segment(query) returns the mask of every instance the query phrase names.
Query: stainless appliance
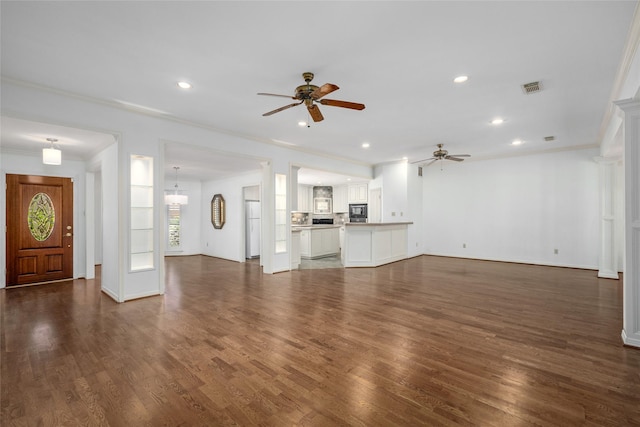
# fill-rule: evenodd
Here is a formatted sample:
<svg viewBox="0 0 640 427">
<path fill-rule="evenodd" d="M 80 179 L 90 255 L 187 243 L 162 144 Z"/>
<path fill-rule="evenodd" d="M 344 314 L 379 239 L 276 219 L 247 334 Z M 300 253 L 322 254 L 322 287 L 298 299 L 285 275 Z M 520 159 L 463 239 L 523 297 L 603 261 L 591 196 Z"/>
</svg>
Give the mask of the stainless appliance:
<svg viewBox="0 0 640 427">
<path fill-rule="evenodd" d="M 349 204 L 349 218 L 350 222 L 367 222 L 367 204 Z"/>
<path fill-rule="evenodd" d="M 261 210 L 259 201 L 245 201 L 246 232 L 245 235 L 246 241 L 246 245 L 245 247 L 247 259 L 260 257 L 260 216 Z"/>
<path fill-rule="evenodd" d="M 313 218 L 312 220 L 312 224 L 315 225 L 330 225 L 334 224 L 334 222 L 333 218 Z"/>
</svg>

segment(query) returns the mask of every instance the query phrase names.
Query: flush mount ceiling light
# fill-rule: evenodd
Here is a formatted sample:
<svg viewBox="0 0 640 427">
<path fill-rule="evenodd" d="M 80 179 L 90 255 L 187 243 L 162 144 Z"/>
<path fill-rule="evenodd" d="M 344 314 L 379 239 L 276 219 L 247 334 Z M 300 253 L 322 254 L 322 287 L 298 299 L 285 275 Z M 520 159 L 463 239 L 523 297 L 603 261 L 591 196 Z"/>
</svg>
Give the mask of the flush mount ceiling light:
<svg viewBox="0 0 640 427">
<path fill-rule="evenodd" d="M 512 145 L 517 146 L 523 144 L 524 141 L 517 139 L 511 142 Z"/>
<path fill-rule="evenodd" d="M 53 143 L 59 141 L 54 138 L 46 138 L 47 141 L 50 142 L 50 146 L 43 149 L 42 154 L 42 158 L 43 164 L 52 165 L 61 165 L 61 150 L 54 148 Z"/>
<path fill-rule="evenodd" d="M 174 166 L 176 177 L 176 182 L 174 188 L 174 192 L 170 194 L 165 194 L 165 204 L 170 205 L 188 205 L 188 196 L 183 194 L 179 194 L 178 187 L 178 170 L 181 168 Z"/>
<path fill-rule="evenodd" d="M 307 126 L 307 122 L 305 121 L 299 121 L 298 124 L 298 126 L 302 127 Z"/>
<path fill-rule="evenodd" d="M 504 121 L 504 119 L 500 118 L 494 118 L 490 123 L 494 125 L 498 125 L 503 123 Z"/>
<path fill-rule="evenodd" d="M 365 143 L 362 144 L 362 148 L 369 148 L 370 146 L 370 144 L 365 142 Z"/>
<path fill-rule="evenodd" d="M 180 81 L 177 83 L 178 87 L 179 87 L 183 89 L 188 89 L 192 88 L 192 85 L 189 83 L 185 81 Z"/>
<path fill-rule="evenodd" d="M 455 77 L 453 81 L 456 83 L 463 83 L 467 81 L 468 80 L 468 76 L 464 75 L 460 75 L 462 76 Z"/>
</svg>

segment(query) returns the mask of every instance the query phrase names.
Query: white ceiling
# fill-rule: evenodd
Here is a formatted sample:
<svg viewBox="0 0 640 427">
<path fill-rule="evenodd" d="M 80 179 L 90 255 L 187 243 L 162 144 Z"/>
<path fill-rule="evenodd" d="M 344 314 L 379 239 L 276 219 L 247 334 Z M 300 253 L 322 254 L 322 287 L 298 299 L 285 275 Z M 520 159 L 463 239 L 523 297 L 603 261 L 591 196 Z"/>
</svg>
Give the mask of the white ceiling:
<svg viewBox="0 0 640 427">
<path fill-rule="evenodd" d="M 410 161 L 428 158 L 440 142 L 452 153 L 469 153 L 473 159 L 596 145 L 637 1 L 394 2 L 274 2 L 270 1 L 196 2 L 41 2 L 1 1 L 1 77 L 41 85 L 128 108 L 144 108 L 148 114 L 167 115 L 267 142 L 282 141 L 303 149 L 373 164 L 399 160 L 406 155 Z M 38 138 L 55 135 L 69 157 L 86 158 L 106 138 L 88 131 L 77 139 L 76 131 L 37 124 L 25 129 L 32 121 L 13 119 L 3 110 L 2 149 L 39 152 Z M 296 122 L 309 119 L 303 105 L 266 117 L 261 114 L 293 102 L 285 98 L 257 96 L 258 91 L 292 95 L 304 71 L 315 72 L 314 84 L 333 83 L 341 87 L 326 98 L 365 103 L 363 112 L 322 105 L 325 120 L 302 128 Z M 257 169 L 259 159 L 227 157 L 225 153 L 195 153 L 185 146 L 168 146 L 166 169 L 170 177 L 176 164 L 188 176 L 228 169 L 235 171 Z M 520 85 L 541 80 L 544 91 L 525 96 Z M 175 85 L 178 80 L 190 81 L 194 87 L 186 92 Z M 453 84 L 453 77 L 463 74 L 470 76 L 467 83 Z M 500 127 L 488 123 L 497 116 L 506 119 Z M 515 138 L 526 141 L 519 147 L 510 145 Z M 555 142 L 544 142 L 544 136 L 556 136 Z M 79 139 L 89 146 L 70 141 Z M 372 145 L 363 150 L 363 141 Z"/>
</svg>

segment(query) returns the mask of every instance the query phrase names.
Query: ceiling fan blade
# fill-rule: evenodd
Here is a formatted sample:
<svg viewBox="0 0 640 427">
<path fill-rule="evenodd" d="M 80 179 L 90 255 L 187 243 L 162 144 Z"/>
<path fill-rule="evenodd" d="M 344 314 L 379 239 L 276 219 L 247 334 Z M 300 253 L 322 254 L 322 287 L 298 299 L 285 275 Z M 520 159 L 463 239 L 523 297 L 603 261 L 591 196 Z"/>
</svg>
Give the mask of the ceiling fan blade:
<svg viewBox="0 0 640 427">
<path fill-rule="evenodd" d="M 444 157 L 446 158 L 444 159 L 460 162 L 461 162 L 465 159 L 455 157 L 448 155 Z"/>
<path fill-rule="evenodd" d="M 263 116 L 269 116 L 271 115 L 282 111 L 293 107 L 301 104 L 304 101 L 300 101 L 302 102 L 294 103 L 290 104 L 268 112 L 263 114 Z"/>
<path fill-rule="evenodd" d="M 294 96 L 286 95 L 275 94 L 269 93 L 257 93 L 257 95 L 274 96 L 279 97 L 283 97 L 293 99 L 298 99 Z"/>
<path fill-rule="evenodd" d="M 310 95 L 311 98 L 317 100 L 322 97 L 330 93 L 339 89 L 337 85 L 329 83 L 326 83 L 312 92 Z"/>
<path fill-rule="evenodd" d="M 421 163 L 426 161 L 433 160 L 431 161 L 438 160 L 436 158 L 432 157 L 433 158 L 423 159 L 418 161 L 414 161 L 410 163 L 412 164 Z"/>
<path fill-rule="evenodd" d="M 432 158 L 430 162 L 424 165 L 425 167 L 430 165 L 434 163 L 438 160 L 440 160 L 436 158 Z"/>
<path fill-rule="evenodd" d="M 344 101 L 338 100 L 324 99 L 317 101 L 319 102 L 323 105 L 327 105 L 358 110 L 362 110 L 365 108 L 365 104 Z"/>
<path fill-rule="evenodd" d="M 451 154 L 448 156 L 455 157 L 471 157 L 470 155 L 466 154 Z"/>
<path fill-rule="evenodd" d="M 319 109 L 315 104 L 313 104 L 307 107 L 309 112 L 309 113 L 314 121 L 314 122 L 318 122 L 323 120 L 324 118 Z"/>
</svg>

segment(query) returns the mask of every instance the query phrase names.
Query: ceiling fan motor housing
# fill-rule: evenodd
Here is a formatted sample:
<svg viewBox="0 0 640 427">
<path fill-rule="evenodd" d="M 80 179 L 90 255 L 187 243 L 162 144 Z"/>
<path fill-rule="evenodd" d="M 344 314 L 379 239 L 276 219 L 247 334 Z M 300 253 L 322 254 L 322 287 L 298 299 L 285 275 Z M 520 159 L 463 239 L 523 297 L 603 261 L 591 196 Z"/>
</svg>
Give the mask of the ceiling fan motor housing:
<svg viewBox="0 0 640 427">
<path fill-rule="evenodd" d="M 433 156 L 436 158 L 441 159 L 447 156 L 448 155 L 448 151 L 441 148 L 442 146 L 442 144 L 438 144 L 439 149 L 433 152 Z"/>
<path fill-rule="evenodd" d="M 303 85 L 301 85 L 297 87 L 295 91 L 296 93 L 295 97 L 301 100 L 309 98 L 309 95 L 315 91 L 318 87 L 318 86 L 307 84 Z"/>
</svg>

